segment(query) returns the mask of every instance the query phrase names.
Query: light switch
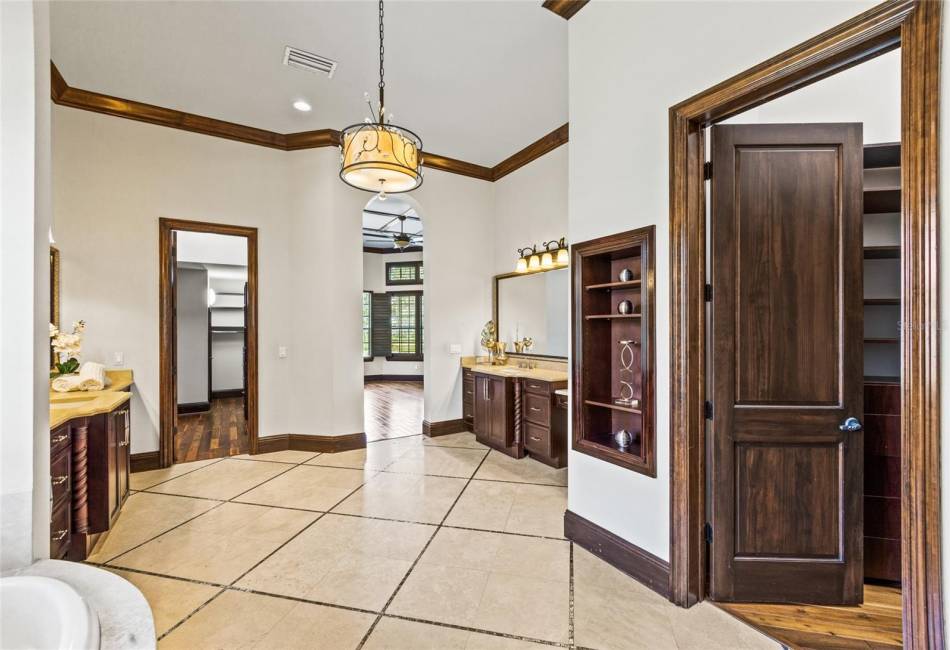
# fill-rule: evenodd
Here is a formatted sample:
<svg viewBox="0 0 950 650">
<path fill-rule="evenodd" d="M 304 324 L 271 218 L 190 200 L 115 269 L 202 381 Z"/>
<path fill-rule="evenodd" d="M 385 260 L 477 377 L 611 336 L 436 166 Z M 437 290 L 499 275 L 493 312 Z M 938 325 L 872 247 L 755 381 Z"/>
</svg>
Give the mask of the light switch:
<svg viewBox="0 0 950 650">
<path fill-rule="evenodd" d="M 112 364 L 114 366 L 122 366 L 124 363 L 124 352 L 118 351 L 113 353 L 113 357 Z"/>
<path fill-rule="evenodd" d="M 279 346 L 278 349 L 278 357 L 281 358 L 286 358 L 288 355 L 288 348 L 285 346 Z"/>
<path fill-rule="evenodd" d="M 449 354 L 461 354 L 462 350 L 461 344 L 455 343 L 449 345 Z"/>
</svg>

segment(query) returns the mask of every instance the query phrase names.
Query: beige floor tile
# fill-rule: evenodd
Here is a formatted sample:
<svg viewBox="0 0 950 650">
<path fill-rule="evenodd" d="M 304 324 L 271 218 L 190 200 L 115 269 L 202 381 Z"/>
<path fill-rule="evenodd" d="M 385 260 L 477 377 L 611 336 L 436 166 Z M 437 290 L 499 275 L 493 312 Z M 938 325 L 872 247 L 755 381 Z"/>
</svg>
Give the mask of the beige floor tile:
<svg viewBox="0 0 950 650">
<path fill-rule="evenodd" d="M 334 512 L 424 523 L 440 523 L 465 485 L 465 479 L 402 474 L 380 473 L 372 478 L 359 490 L 334 509 Z"/>
<path fill-rule="evenodd" d="M 189 650 L 208 649 L 276 649 L 307 648 L 319 650 L 342 650 L 356 648 L 375 618 L 371 615 L 254 594 L 227 591 L 198 612 L 160 642 L 162 650 L 177 648 Z"/>
<path fill-rule="evenodd" d="M 437 534 L 395 598 L 388 611 L 395 614 L 556 642 L 566 642 L 568 631 L 569 569 L 570 546 L 566 541 L 548 540 L 520 536 L 442 528 Z"/>
<path fill-rule="evenodd" d="M 674 607 L 668 615 L 672 625 L 673 634 L 679 650 L 729 650 L 735 648 L 746 650 L 778 650 L 781 645 L 711 604 L 707 602 L 702 602 L 688 609 Z"/>
<path fill-rule="evenodd" d="M 466 488 L 446 521 L 446 525 L 466 527 L 552 537 L 563 537 L 563 518 L 567 503 L 567 489 L 562 487 L 519 484 L 473 480 Z"/>
<path fill-rule="evenodd" d="M 423 444 L 433 446 L 455 447 L 488 450 L 489 448 L 476 440 L 474 434 L 470 432 L 461 432 L 457 433 L 434 437 L 423 437 Z"/>
<path fill-rule="evenodd" d="M 567 468 L 555 469 L 541 463 L 529 457 L 519 459 L 515 459 L 494 450 L 492 450 L 474 477 L 481 479 L 563 486 L 567 486 Z"/>
<path fill-rule="evenodd" d="M 539 650 L 550 646 L 541 645 L 525 641 L 405 620 L 384 617 L 379 622 L 364 646 L 364 650 Z"/>
<path fill-rule="evenodd" d="M 436 529 L 431 526 L 345 516 L 332 514 L 325 516 L 239 581 L 239 586 L 265 592 L 378 611 L 383 607 Z"/>
<path fill-rule="evenodd" d="M 303 463 L 316 457 L 319 453 L 294 450 L 281 450 L 279 451 L 253 455 L 247 454 L 243 454 L 232 456 L 232 458 L 240 460 L 252 460 L 276 462 L 295 464 Z"/>
<path fill-rule="evenodd" d="M 113 566 L 144 570 L 179 577 L 206 581 L 218 584 L 229 584 L 317 518 L 317 513 L 232 503 L 227 503 L 112 561 Z"/>
<path fill-rule="evenodd" d="M 372 472 L 354 469 L 300 465 L 281 475 L 240 496 L 235 500 L 240 502 L 323 511 L 330 509 L 350 494 L 372 475 Z"/>
<path fill-rule="evenodd" d="M 372 470 L 380 470 L 385 468 L 410 450 L 421 446 L 422 444 L 418 437 L 411 437 L 377 441 L 368 443 L 366 448 L 347 451 L 343 452 L 322 454 L 306 464 L 325 466 Z"/>
<path fill-rule="evenodd" d="M 423 445 L 407 452 L 385 469 L 389 472 L 434 475 L 467 478 L 472 476 L 485 455 L 483 450 L 451 448 Z"/>
<path fill-rule="evenodd" d="M 114 569 L 109 570 L 129 581 L 143 593 L 153 613 L 156 635 L 160 637 L 172 627 L 220 592 L 220 588 L 179 580 Z"/>
<path fill-rule="evenodd" d="M 150 491 L 169 494 L 174 494 L 212 499 L 228 500 L 289 469 L 288 464 L 226 459 L 196 471 L 153 487 Z"/>
<path fill-rule="evenodd" d="M 130 476 L 130 489 L 135 490 L 144 490 L 157 484 L 221 461 L 219 458 L 176 464 L 168 468 L 132 473 Z"/>
<path fill-rule="evenodd" d="M 115 524 L 106 537 L 98 543 L 92 554 L 87 558 L 89 562 L 103 563 L 127 551 L 220 504 L 215 501 L 140 492 L 131 495 L 125 503 Z"/>
</svg>

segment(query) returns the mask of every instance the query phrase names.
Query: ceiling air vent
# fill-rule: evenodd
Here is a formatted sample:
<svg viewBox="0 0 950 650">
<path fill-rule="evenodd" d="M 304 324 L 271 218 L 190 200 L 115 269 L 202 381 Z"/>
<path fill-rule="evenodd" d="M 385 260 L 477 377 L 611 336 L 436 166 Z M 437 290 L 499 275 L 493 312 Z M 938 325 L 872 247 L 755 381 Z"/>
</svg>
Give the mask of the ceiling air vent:
<svg viewBox="0 0 950 650">
<path fill-rule="evenodd" d="M 323 73 L 332 78 L 338 63 L 325 57 L 290 46 L 286 46 L 283 59 L 285 65 L 304 70 L 313 73 Z"/>
</svg>

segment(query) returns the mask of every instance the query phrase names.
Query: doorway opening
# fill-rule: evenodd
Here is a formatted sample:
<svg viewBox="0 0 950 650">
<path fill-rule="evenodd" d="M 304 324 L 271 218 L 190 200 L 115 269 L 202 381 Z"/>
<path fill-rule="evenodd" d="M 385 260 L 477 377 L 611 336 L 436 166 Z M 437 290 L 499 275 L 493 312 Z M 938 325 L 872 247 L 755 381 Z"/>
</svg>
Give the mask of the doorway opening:
<svg viewBox="0 0 950 650">
<path fill-rule="evenodd" d="M 422 221 L 413 198 L 400 195 L 391 195 L 384 200 L 374 196 L 363 209 L 363 231 L 362 351 L 364 364 L 364 426 L 367 442 L 422 434 L 423 423 L 424 275 Z"/>
<path fill-rule="evenodd" d="M 942 647 L 940 563 L 938 426 L 909 426 L 909 422 L 937 422 L 936 382 L 936 147 L 931 143 L 937 117 L 940 11 L 938 3 L 886 3 L 671 108 L 672 423 L 671 595 L 684 606 L 705 598 L 736 603 L 770 601 L 768 605 L 727 605 L 731 608 L 758 608 L 760 616 L 743 616 L 791 647 L 841 647 L 843 635 L 852 646 Z M 866 140 L 856 124 L 725 125 L 724 121 L 784 96 L 791 101 L 805 87 L 898 49 L 900 69 L 900 134 L 894 141 Z M 865 566 L 866 536 L 883 539 L 897 529 L 901 592 L 879 600 L 865 594 L 864 575 L 887 574 L 888 566 Z M 864 613 L 848 618 L 862 601 L 893 614 L 898 602 L 901 627 L 888 639 L 872 636 L 886 630 Z M 865 238 L 894 228 L 866 216 L 898 214 L 899 247 Z M 897 387 L 898 403 L 866 411 L 878 398 L 867 389 L 882 383 Z M 897 280 L 868 262 L 897 260 Z M 897 308 L 899 321 L 867 313 L 879 307 Z M 897 484 L 897 497 L 881 493 L 881 475 Z M 877 346 L 896 345 L 899 355 L 885 356 Z M 711 139 L 712 164 L 704 166 L 707 136 Z M 874 507 L 886 518 L 875 523 L 865 513 Z M 837 628 L 815 630 L 837 616 Z M 822 608 L 837 610 L 821 621 Z M 881 285 L 900 291 L 880 294 Z M 885 511 L 878 500 L 893 499 Z M 706 205 L 712 215 L 707 234 Z M 707 191 L 703 172 L 712 176 Z"/>
<path fill-rule="evenodd" d="M 257 427 L 256 380 L 256 316 L 257 282 L 255 229 L 162 219 L 160 227 L 162 271 L 160 286 L 161 302 L 161 425 L 160 456 L 163 466 L 256 452 Z"/>
</svg>

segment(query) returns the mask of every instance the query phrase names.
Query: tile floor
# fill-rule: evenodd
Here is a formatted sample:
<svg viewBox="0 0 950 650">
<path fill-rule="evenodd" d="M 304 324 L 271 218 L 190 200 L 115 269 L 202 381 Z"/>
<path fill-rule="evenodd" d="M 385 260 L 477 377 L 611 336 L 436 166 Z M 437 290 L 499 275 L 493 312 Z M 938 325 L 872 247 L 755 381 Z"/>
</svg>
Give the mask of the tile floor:
<svg viewBox="0 0 950 650">
<path fill-rule="evenodd" d="M 133 490 L 115 528 L 90 559 L 136 584 L 152 606 L 160 648 L 260 648 L 525 650 L 548 647 L 610 649 L 774 648 L 778 646 L 725 613 L 705 603 L 684 611 L 563 538 L 563 513 L 567 505 L 566 470 L 555 470 L 529 459 L 517 461 L 485 448 L 466 433 L 431 439 L 418 436 L 372 442 L 367 449 L 327 455 L 290 451 L 187 464 L 133 475 Z"/>
</svg>

